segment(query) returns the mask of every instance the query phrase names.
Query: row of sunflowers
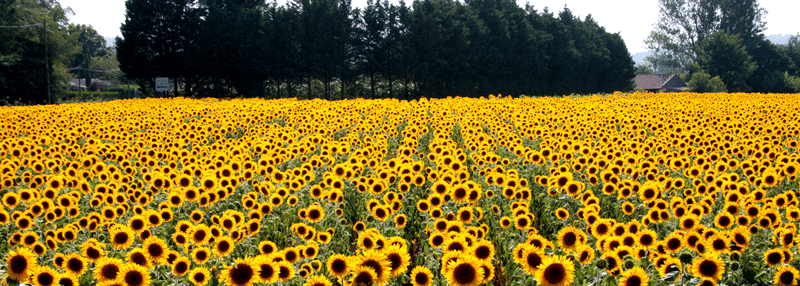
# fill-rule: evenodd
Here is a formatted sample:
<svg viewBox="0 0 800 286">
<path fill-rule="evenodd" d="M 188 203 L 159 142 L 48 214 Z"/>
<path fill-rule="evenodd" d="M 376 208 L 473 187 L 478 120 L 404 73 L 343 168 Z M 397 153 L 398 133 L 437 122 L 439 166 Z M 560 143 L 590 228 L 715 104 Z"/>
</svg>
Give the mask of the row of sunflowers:
<svg viewBox="0 0 800 286">
<path fill-rule="evenodd" d="M 800 125 L 798 97 L 786 94 L 619 93 L 570 98 L 512 98 L 508 97 L 425 99 L 412 101 L 384 100 L 309 101 L 295 100 L 140 99 L 51 106 L 0 107 L 0 275 L 7 284 L 135 286 L 160 285 L 426 285 L 732 285 L 757 284 L 796 285 L 798 277 L 798 185 Z"/>
</svg>

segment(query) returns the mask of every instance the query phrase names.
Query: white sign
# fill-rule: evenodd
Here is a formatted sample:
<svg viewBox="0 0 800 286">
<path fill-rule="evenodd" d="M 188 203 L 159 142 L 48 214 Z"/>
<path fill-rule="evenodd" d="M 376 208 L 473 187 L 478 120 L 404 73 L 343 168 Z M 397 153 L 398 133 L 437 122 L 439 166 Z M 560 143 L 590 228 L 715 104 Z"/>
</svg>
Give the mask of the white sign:
<svg viewBox="0 0 800 286">
<path fill-rule="evenodd" d="M 155 79 L 155 91 L 158 92 L 169 92 L 170 90 L 170 85 L 169 78 L 165 77 L 158 77 L 156 78 Z"/>
</svg>

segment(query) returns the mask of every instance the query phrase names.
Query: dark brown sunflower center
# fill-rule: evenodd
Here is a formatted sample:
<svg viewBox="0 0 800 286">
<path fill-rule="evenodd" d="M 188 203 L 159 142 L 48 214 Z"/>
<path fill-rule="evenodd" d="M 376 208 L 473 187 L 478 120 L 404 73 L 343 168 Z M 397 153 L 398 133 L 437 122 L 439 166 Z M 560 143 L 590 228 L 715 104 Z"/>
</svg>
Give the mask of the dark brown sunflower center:
<svg viewBox="0 0 800 286">
<path fill-rule="evenodd" d="M 266 280 L 272 277 L 274 273 L 274 269 L 273 266 L 265 263 L 266 264 L 261 264 L 259 274 L 261 278 Z"/>
<path fill-rule="evenodd" d="M 526 258 L 526 260 L 529 266 L 533 268 L 534 268 L 538 267 L 541 263 L 542 261 L 540 256 L 536 253 L 529 253 Z"/>
<path fill-rule="evenodd" d="M 203 251 L 200 251 L 195 254 L 197 255 L 195 255 L 198 260 L 205 260 L 208 256 L 207 252 Z"/>
<path fill-rule="evenodd" d="M 419 285 L 427 285 L 430 280 L 430 278 L 426 273 L 420 272 L 414 276 L 414 281 Z"/>
<path fill-rule="evenodd" d="M 150 244 L 148 247 L 148 252 L 151 256 L 155 257 L 159 257 L 164 254 L 164 250 L 160 245 L 156 244 Z"/>
<path fill-rule="evenodd" d="M 101 255 L 100 251 L 94 248 L 91 247 L 87 249 L 87 256 L 92 259 L 96 259 L 100 257 Z"/>
<path fill-rule="evenodd" d="M 47 272 L 44 272 L 37 275 L 36 279 L 39 285 L 49 285 L 53 284 L 54 281 L 55 283 L 55 277 L 51 274 Z"/>
<path fill-rule="evenodd" d="M 218 250 L 221 252 L 227 252 L 230 248 L 230 243 L 227 241 L 221 241 L 218 245 Z"/>
<path fill-rule="evenodd" d="M 145 256 L 141 253 L 137 252 L 131 255 L 131 262 L 135 263 L 136 264 L 144 266 L 147 264 L 147 260 Z"/>
<path fill-rule="evenodd" d="M 129 235 L 127 233 L 123 232 L 118 232 L 120 233 L 116 233 L 113 238 L 114 243 L 119 244 L 125 244 L 127 243 L 129 239 Z"/>
<path fill-rule="evenodd" d="M 127 285 L 134 286 L 138 286 L 143 285 L 144 281 L 144 277 L 143 274 L 137 271 L 130 271 L 125 274 L 124 279 L 124 280 Z"/>
<path fill-rule="evenodd" d="M 564 246 L 568 246 L 566 247 L 572 246 L 576 243 L 577 239 L 577 237 L 575 233 L 571 232 L 567 232 L 564 236 L 562 240 L 564 244 Z"/>
<path fill-rule="evenodd" d="M 198 272 L 193 275 L 193 279 L 198 282 L 202 282 L 205 281 L 206 278 L 204 273 L 200 272 Z"/>
<path fill-rule="evenodd" d="M 288 279 L 290 275 L 290 270 L 286 267 L 280 267 L 279 270 L 278 277 L 281 279 Z"/>
<path fill-rule="evenodd" d="M 453 278 L 457 283 L 462 284 L 468 284 L 472 283 L 476 280 L 477 276 L 477 270 L 473 266 L 468 263 L 460 263 L 453 271 Z"/>
<path fill-rule="evenodd" d="M 357 274 L 353 280 L 353 284 L 356 285 L 372 285 L 373 283 L 374 278 L 369 272 L 363 271 L 358 273 Z"/>
<path fill-rule="evenodd" d="M 175 266 L 175 272 L 178 273 L 184 273 L 187 271 L 189 266 L 188 265 L 185 261 L 180 261 L 182 262 L 178 262 Z"/>
<path fill-rule="evenodd" d="M 625 286 L 638 286 L 642 285 L 642 281 L 640 277 L 634 275 L 627 279 Z"/>
<path fill-rule="evenodd" d="M 67 260 L 67 268 L 74 272 L 80 272 L 83 270 L 84 266 L 83 262 L 80 259 L 74 258 Z"/>
<path fill-rule="evenodd" d="M 331 271 L 335 273 L 341 273 L 345 271 L 347 267 L 346 261 L 339 259 L 335 259 L 331 264 Z"/>
<path fill-rule="evenodd" d="M 555 263 L 548 266 L 543 270 L 544 272 L 543 277 L 548 283 L 553 284 L 557 284 L 564 280 L 567 274 L 566 269 L 561 263 Z"/>
<path fill-rule="evenodd" d="M 369 259 L 363 262 L 362 261 L 362 266 L 365 266 L 373 268 L 377 277 L 381 277 L 382 275 L 383 269 L 380 263 L 377 261 L 373 259 Z"/>
<path fill-rule="evenodd" d="M 768 254 L 766 259 L 768 264 L 769 263 L 772 264 L 776 264 L 782 261 L 782 256 L 781 254 L 777 252 L 773 252 L 773 253 Z"/>
<path fill-rule="evenodd" d="M 699 272 L 701 275 L 709 277 L 714 276 L 717 272 L 718 268 L 715 262 L 709 260 L 705 260 L 700 263 L 699 268 Z"/>
<path fill-rule="evenodd" d="M 107 264 L 109 265 L 104 265 L 101 269 L 101 273 L 103 277 L 109 280 L 115 280 L 119 271 L 120 270 L 118 266 L 113 264 Z"/>
<path fill-rule="evenodd" d="M 475 249 L 475 256 L 480 259 L 488 259 L 491 254 L 491 249 L 487 246 L 480 246 Z"/>
<path fill-rule="evenodd" d="M 230 278 L 234 285 L 244 285 L 248 283 L 252 279 L 254 275 L 254 270 L 249 265 L 240 263 L 229 271 Z"/>
<path fill-rule="evenodd" d="M 10 270 L 14 273 L 21 273 L 25 271 L 28 267 L 28 262 L 24 257 L 20 255 L 15 255 L 17 256 L 12 257 L 9 263 L 10 267 Z"/>
<path fill-rule="evenodd" d="M 779 281 L 784 285 L 792 285 L 795 281 L 795 276 L 792 272 L 788 271 L 783 271 L 779 276 Z"/>
<path fill-rule="evenodd" d="M 668 247 L 671 249 L 676 249 L 680 248 L 681 244 L 680 240 L 676 238 L 675 238 L 668 240 Z"/>
</svg>

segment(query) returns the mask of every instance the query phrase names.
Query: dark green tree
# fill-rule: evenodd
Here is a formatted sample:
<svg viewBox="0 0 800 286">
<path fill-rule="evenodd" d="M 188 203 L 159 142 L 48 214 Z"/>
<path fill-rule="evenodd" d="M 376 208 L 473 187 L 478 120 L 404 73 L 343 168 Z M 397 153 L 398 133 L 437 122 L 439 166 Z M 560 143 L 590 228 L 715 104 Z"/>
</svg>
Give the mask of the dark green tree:
<svg viewBox="0 0 800 286">
<path fill-rule="evenodd" d="M 69 76 L 66 71 L 67 66 L 77 50 L 77 45 L 70 38 L 67 32 L 68 28 L 68 21 L 67 14 L 71 11 L 64 9 L 56 0 L 0 0 L 0 23 L 2 36 L 0 36 L 0 104 L 17 102 L 31 104 L 35 104 L 52 102 L 68 88 Z"/>
<path fill-rule="evenodd" d="M 85 86 L 89 86 L 91 83 L 91 79 L 94 74 L 89 70 L 92 64 L 92 57 L 103 57 L 106 53 L 106 42 L 104 37 L 100 36 L 97 32 L 91 25 L 75 24 L 70 24 L 68 28 L 68 32 L 71 37 L 76 40 L 80 48 L 79 52 L 75 54 L 71 66 L 77 68 L 73 70 L 73 73 L 84 79 Z"/>
<path fill-rule="evenodd" d="M 752 88 L 746 83 L 749 76 L 757 69 L 757 65 L 752 61 L 752 57 L 748 54 L 739 36 L 727 34 L 723 30 L 713 34 L 702 43 L 698 64 L 700 68 L 708 72 L 713 77 L 718 75 L 726 85 L 728 90 L 732 92 L 748 92 Z"/>
<path fill-rule="evenodd" d="M 142 86 L 142 90 L 146 92 L 153 89 L 154 83 L 153 78 L 163 76 L 173 78 L 177 87 L 178 78 L 183 78 L 185 83 L 187 96 L 192 96 L 192 83 L 198 76 L 198 71 L 203 68 L 198 65 L 203 56 L 198 54 L 198 45 L 204 11 L 198 7 L 196 0 L 126 0 L 126 18 L 121 27 L 122 38 L 116 38 L 117 54 L 121 69 L 127 78 L 133 79 Z"/>
</svg>

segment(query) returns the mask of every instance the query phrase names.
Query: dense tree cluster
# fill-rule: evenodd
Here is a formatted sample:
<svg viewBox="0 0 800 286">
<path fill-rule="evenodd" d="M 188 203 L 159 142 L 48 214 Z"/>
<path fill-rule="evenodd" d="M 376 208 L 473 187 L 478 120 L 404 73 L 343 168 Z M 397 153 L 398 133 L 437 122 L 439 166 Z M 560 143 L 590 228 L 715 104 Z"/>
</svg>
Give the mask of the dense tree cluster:
<svg viewBox="0 0 800 286">
<path fill-rule="evenodd" d="M 793 88 L 792 81 L 797 77 L 800 64 L 800 48 L 797 44 L 797 36 L 793 37 L 789 44 L 781 46 L 776 45 L 767 40 L 763 32 L 766 28 L 766 22 L 762 19 L 766 11 L 758 5 L 758 0 L 659 0 L 660 12 L 661 17 L 646 42 L 653 55 L 647 58 L 650 68 L 659 73 L 687 73 L 689 79 L 699 75 L 698 82 L 704 82 L 708 76 L 720 78 L 730 92 L 800 92 Z M 647 70 L 644 66 L 639 70 Z"/>
<path fill-rule="evenodd" d="M 294 0 L 285 5 L 255 0 L 126 0 L 126 20 L 122 27 L 122 38 L 117 38 L 117 53 L 122 71 L 147 89 L 152 89 L 153 77 L 166 76 L 178 79 L 187 96 L 318 97 L 329 99 L 360 97 L 380 98 L 385 97 L 402 98 L 458 96 L 484 96 L 489 94 L 532 95 L 609 92 L 632 89 L 631 82 L 634 75 L 634 64 L 620 34 L 609 33 L 589 16 L 580 20 L 566 8 L 557 15 L 546 10 L 538 11 L 531 6 L 519 7 L 514 0 L 418 0 L 411 4 L 368 1 L 367 8 L 352 8 L 349 0 Z"/>
</svg>

